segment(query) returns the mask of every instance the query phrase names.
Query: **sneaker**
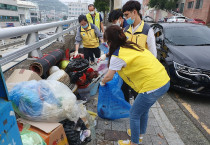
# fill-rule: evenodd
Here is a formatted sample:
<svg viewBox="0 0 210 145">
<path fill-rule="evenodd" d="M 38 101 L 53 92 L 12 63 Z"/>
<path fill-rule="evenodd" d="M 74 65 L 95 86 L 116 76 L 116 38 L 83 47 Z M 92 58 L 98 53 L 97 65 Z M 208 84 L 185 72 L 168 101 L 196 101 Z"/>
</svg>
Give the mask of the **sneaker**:
<svg viewBox="0 0 210 145">
<path fill-rule="evenodd" d="M 118 145 L 130 145 L 131 143 L 131 141 L 129 140 L 118 140 Z"/>
<path fill-rule="evenodd" d="M 131 138 L 131 129 L 127 129 L 127 133 Z M 142 144 L 143 138 L 144 137 L 139 137 L 139 144 Z"/>
</svg>

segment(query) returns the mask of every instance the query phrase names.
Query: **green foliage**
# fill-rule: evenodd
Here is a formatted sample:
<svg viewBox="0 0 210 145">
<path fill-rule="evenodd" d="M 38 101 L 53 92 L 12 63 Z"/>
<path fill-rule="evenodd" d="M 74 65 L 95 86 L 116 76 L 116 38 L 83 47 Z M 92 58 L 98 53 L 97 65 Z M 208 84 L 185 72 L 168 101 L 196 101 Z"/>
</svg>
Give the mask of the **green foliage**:
<svg viewBox="0 0 210 145">
<path fill-rule="evenodd" d="M 95 0 L 94 5 L 95 7 L 99 12 L 102 11 L 104 12 L 109 10 L 109 4 L 110 0 Z"/>
<path fill-rule="evenodd" d="M 155 7 L 155 8 L 164 10 L 164 9 L 168 10 L 175 9 L 176 8 L 176 4 L 178 0 L 150 0 L 148 6 L 151 7 Z"/>
<path fill-rule="evenodd" d="M 67 20 L 68 17 L 67 16 L 63 16 L 63 20 Z"/>
<path fill-rule="evenodd" d="M 176 2 L 172 0 L 171 0 L 167 2 L 165 6 L 165 9 L 170 10 L 176 8 Z"/>
</svg>

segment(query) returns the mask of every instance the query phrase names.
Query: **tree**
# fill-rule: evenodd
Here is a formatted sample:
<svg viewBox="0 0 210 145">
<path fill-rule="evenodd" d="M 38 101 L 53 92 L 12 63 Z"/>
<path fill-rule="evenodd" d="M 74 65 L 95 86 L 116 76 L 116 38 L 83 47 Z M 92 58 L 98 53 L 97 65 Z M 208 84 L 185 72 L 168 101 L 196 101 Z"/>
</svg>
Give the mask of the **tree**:
<svg viewBox="0 0 210 145">
<path fill-rule="evenodd" d="M 67 20 L 68 17 L 67 16 L 63 16 L 63 20 Z"/>
<path fill-rule="evenodd" d="M 110 0 L 110 11 L 113 11 L 114 7 L 114 0 Z"/>
<path fill-rule="evenodd" d="M 105 12 L 109 10 L 109 4 L 110 0 L 95 0 L 94 5 L 96 9 L 100 12 L 102 11 L 104 14 L 104 23 L 105 21 Z"/>
<path fill-rule="evenodd" d="M 155 8 L 164 10 L 164 9 L 168 10 L 175 9 L 176 8 L 176 4 L 178 0 L 150 0 L 148 6 L 151 7 L 155 7 Z"/>
</svg>

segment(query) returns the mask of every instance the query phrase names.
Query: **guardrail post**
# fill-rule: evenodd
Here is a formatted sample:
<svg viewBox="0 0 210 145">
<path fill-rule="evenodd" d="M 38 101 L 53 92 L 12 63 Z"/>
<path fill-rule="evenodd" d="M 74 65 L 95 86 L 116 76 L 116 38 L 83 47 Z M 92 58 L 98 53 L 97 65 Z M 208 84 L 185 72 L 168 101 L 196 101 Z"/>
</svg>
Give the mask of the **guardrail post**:
<svg viewBox="0 0 210 145">
<path fill-rule="evenodd" d="M 27 36 L 25 44 L 28 45 L 35 43 L 39 41 L 38 32 L 33 32 L 35 33 L 28 34 L 28 36 Z M 28 54 L 28 57 L 31 58 L 39 58 L 43 57 L 43 55 L 40 49 L 41 48 L 36 48 L 38 49 L 34 50 Z"/>
<path fill-rule="evenodd" d="M 58 26 L 56 29 L 56 33 L 61 33 L 63 30 L 63 26 L 61 25 L 62 26 Z M 57 41 L 62 42 L 64 43 L 65 41 L 63 35 L 61 36 L 57 39 Z"/>
</svg>

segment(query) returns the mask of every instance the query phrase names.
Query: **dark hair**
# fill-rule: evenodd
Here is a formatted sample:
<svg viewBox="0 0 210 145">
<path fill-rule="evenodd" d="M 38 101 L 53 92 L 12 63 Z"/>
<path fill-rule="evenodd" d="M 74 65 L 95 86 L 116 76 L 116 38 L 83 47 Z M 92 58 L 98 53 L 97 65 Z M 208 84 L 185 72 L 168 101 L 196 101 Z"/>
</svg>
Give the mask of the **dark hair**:
<svg viewBox="0 0 210 145">
<path fill-rule="evenodd" d="M 142 51 L 145 49 L 143 49 L 138 45 L 137 44 L 130 41 L 127 41 L 127 37 L 125 35 L 123 31 L 119 26 L 115 25 L 110 25 L 112 26 L 107 27 L 104 33 L 104 40 L 108 42 L 109 44 L 110 42 L 109 54 L 110 58 L 109 56 L 109 64 L 110 62 L 111 56 L 119 47 L 123 47 L 136 50 L 138 51 Z"/>
<path fill-rule="evenodd" d="M 93 6 L 94 8 L 96 7 L 92 4 L 90 4 L 89 3 L 88 8 Z"/>
<path fill-rule="evenodd" d="M 84 15 L 80 15 L 78 18 L 79 23 L 84 20 L 84 21 L 88 22 L 86 16 Z"/>
<path fill-rule="evenodd" d="M 115 21 L 116 20 L 120 18 L 118 17 L 122 17 L 123 19 L 123 11 L 122 13 L 121 9 L 117 9 L 112 11 L 109 13 L 109 16 L 108 21 L 111 22 Z"/>
<path fill-rule="evenodd" d="M 123 13 L 127 11 L 131 11 L 136 10 L 140 16 L 140 12 L 139 11 L 141 10 L 141 6 L 140 2 L 132 0 L 129 0 L 131 1 L 127 1 L 123 6 L 122 9 Z"/>
</svg>

